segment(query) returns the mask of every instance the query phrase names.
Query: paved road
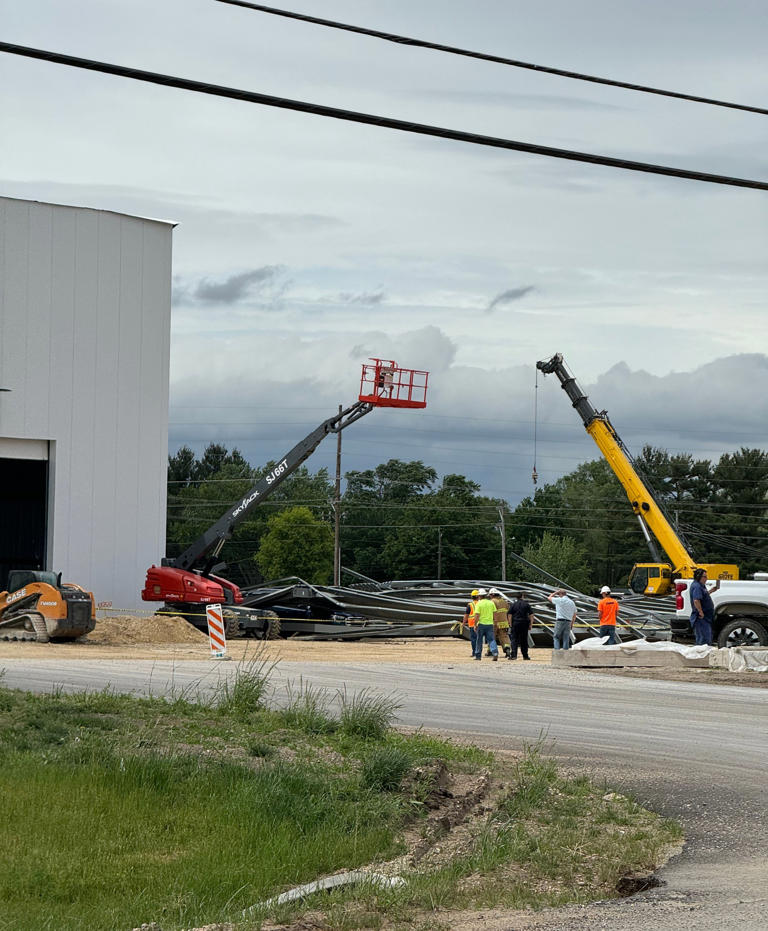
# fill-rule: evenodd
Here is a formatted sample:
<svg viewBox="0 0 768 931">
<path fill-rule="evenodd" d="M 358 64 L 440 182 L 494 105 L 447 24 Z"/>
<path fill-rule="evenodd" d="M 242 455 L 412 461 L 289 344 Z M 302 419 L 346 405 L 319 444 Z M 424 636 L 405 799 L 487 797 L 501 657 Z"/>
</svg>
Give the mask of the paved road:
<svg viewBox="0 0 768 931">
<path fill-rule="evenodd" d="M 299 679 L 334 690 L 342 685 L 352 692 L 366 687 L 398 696 L 402 704 L 399 716 L 402 724 L 472 736 L 478 743 L 513 748 L 546 734 L 555 755 L 568 766 L 608 780 L 613 787 L 633 792 L 644 804 L 683 822 L 688 840 L 685 851 L 661 871 L 665 886 L 627 901 L 605 903 L 515 919 L 514 924 L 492 917 L 477 926 L 502 931 L 524 928 L 558 931 L 631 931 L 724 931 L 764 931 L 768 926 L 768 811 L 768 690 L 616 678 L 580 671 L 486 662 L 452 667 L 409 664 L 364 665 L 282 662 L 273 673 L 278 701 L 287 681 Z M 234 663 L 195 662 L 2 660 L 3 685 L 44 691 L 55 685 L 70 689 L 111 687 L 136 693 L 209 692 L 220 677 L 235 674 Z"/>
</svg>

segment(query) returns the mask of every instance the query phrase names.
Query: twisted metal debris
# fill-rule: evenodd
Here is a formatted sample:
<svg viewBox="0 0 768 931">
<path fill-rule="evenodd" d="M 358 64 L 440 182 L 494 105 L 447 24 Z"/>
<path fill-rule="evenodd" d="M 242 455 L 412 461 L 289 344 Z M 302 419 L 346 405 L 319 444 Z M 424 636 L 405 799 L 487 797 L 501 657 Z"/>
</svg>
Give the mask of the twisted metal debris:
<svg viewBox="0 0 768 931">
<path fill-rule="evenodd" d="M 524 591 L 537 619 L 531 634 L 540 645 L 551 645 L 555 610 L 546 598 L 556 587 L 541 583 L 479 579 L 445 580 L 394 580 L 384 583 L 365 580 L 347 587 L 317 586 L 298 578 L 278 580 L 243 590 L 246 606 L 271 609 L 281 616 L 282 633 L 316 639 L 358 639 L 380 637 L 466 636 L 460 625 L 472 589 L 496 587 L 511 601 L 518 591 Z M 669 639 L 671 618 L 675 610 L 673 598 L 650 598 L 640 595 L 619 592 L 620 608 L 619 629 L 634 637 Z M 568 594 L 577 604 L 578 614 L 575 630 L 577 637 L 594 636 L 598 629 L 597 598 L 569 589 Z"/>
</svg>

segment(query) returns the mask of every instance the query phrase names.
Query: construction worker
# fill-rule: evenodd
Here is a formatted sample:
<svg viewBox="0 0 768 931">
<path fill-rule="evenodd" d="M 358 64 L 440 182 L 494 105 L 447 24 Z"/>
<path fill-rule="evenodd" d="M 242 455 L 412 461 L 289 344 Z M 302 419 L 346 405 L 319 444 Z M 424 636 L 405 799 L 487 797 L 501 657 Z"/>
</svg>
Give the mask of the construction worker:
<svg viewBox="0 0 768 931">
<path fill-rule="evenodd" d="M 476 618 L 476 606 L 479 596 L 479 590 L 476 589 L 471 591 L 471 600 L 466 604 L 463 620 L 463 624 L 469 629 L 472 652 L 474 657 L 477 637 Z"/>
<path fill-rule="evenodd" d="M 377 383 L 377 395 L 384 397 L 384 396 L 392 397 L 393 391 L 393 382 L 395 369 L 391 366 L 382 366 L 379 371 Z"/>
<path fill-rule="evenodd" d="M 608 637 L 604 645 L 610 645 L 618 643 L 616 635 L 616 628 L 619 605 L 618 601 L 611 596 L 611 591 L 609 586 L 605 585 L 600 590 L 601 598 L 598 604 L 597 608 L 600 624 L 599 637 Z"/>
<path fill-rule="evenodd" d="M 555 650 L 571 648 L 571 634 L 577 614 L 576 604 L 567 594 L 565 589 L 559 589 L 550 593 L 547 598 L 553 605 L 555 609 L 555 620 L 553 638 L 553 646 Z"/>
<path fill-rule="evenodd" d="M 529 633 L 536 619 L 530 604 L 526 599 L 524 591 L 518 591 L 515 599 L 510 606 L 509 615 L 511 621 L 510 632 L 511 649 L 510 660 L 516 660 L 518 648 L 520 648 L 524 660 L 530 660 L 528 641 Z"/>
<path fill-rule="evenodd" d="M 494 617 L 494 637 L 498 646 L 502 648 L 507 659 L 511 659 L 511 653 L 509 633 L 509 603 L 500 591 L 494 587 L 489 590 L 489 595 L 495 606 Z"/>
<path fill-rule="evenodd" d="M 693 573 L 694 580 L 690 587 L 690 597 L 691 609 L 690 623 L 694 632 L 696 645 L 710 645 L 712 641 L 712 623 L 714 619 L 714 605 L 713 600 L 707 588 L 708 575 L 706 569 L 696 568 Z"/>
<path fill-rule="evenodd" d="M 479 596 L 476 606 L 476 624 L 477 634 L 474 653 L 474 660 L 481 661 L 483 642 L 487 642 L 494 662 L 498 660 L 498 648 L 494 636 L 494 615 L 496 608 L 485 589 L 478 590 Z"/>
</svg>

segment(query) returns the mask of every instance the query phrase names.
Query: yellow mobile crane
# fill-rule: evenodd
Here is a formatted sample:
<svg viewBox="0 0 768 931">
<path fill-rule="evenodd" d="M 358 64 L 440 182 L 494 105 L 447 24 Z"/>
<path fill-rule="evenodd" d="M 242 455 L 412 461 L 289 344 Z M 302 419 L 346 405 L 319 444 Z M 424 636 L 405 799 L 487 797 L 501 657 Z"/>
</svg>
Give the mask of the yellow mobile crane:
<svg viewBox="0 0 768 931">
<path fill-rule="evenodd" d="M 610 421 L 606 411 L 597 412 L 564 364 L 562 354 L 558 353 L 548 360 L 537 362 L 537 369 L 545 374 L 555 374 L 583 422 L 587 432 L 595 442 L 626 492 L 632 508 L 637 517 L 654 562 L 635 564 L 629 578 L 629 586 L 634 592 L 649 595 L 665 595 L 672 591 L 673 578 L 692 578 L 694 568 L 705 568 L 710 579 L 739 579 L 739 571 L 737 565 L 699 563 L 695 561 L 680 538 L 667 519 L 653 495 L 636 472 L 631 457 Z M 651 531 L 670 560 L 663 562 L 651 536 Z"/>
</svg>

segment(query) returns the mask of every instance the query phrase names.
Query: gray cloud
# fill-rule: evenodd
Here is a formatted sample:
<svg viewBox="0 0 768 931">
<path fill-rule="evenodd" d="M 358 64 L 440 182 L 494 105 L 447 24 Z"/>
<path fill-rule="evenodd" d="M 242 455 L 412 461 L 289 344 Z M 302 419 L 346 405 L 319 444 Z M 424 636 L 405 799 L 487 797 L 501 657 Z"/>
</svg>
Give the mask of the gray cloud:
<svg viewBox="0 0 768 931">
<path fill-rule="evenodd" d="M 429 326 L 406 333 L 350 332 L 343 336 L 332 334 L 319 340 L 300 340 L 290 331 L 269 340 L 270 355 L 292 359 L 289 367 L 253 367 L 253 346 L 260 345 L 255 335 L 240 355 L 210 350 L 227 344 L 225 335 L 214 335 L 202 345 L 191 336 L 181 339 L 178 351 L 189 357 L 190 371 L 206 363 L 210 377 L 204 405 L 200 404 L 199 379 L 191 374 L 174 380 L 172 387 L 171 451 L 186 443 L 199 450 L 212 440 L 238 446 L 254 465 L 275 459 L 328 416 L 357 396 L 360 366 L 370 356 L 396 359 L 401 365 L 430 371 L 426 411 L 379 410 L 344 434 L 343 470 L 370 468 L 392 457 L 423 460 L 441 473 L 460 472 L 480 483 L 486 491 L 516 502 L 532 491 L 534 364 L 505 366 L 503 356 L 496 369 L 456 361 L 457 344 L 438 328 Z M 631 451 L 638 454 L 645 443 L 712 459 L 742 446 L 762 446 L 768 410 L 768 357 L 759 353 L 724 357 L 690 371 L 653 375 L 633 364 L 617 363 L 593 379 L 577 354 L 570 359 L 577 378 L 597 410 L 607 406 L 612 422 Z M 539 379 L 537 469 L 542 483 L 554 481 L 584 461 L 599 459 L 600 454 L 554 376 Z M 310 469 L 335 466 L 335 443 L 326 442 L 307 463 Z"/>
<path fill-rule="evenodd" d="M 420 96 L 453 102 L 475 105 L 489 105 L 528 110 L 569 110 L 622 111 L 630 108 L 574 96 L 538 94 L 522 94 L 489 90 L 458 90 L 454 91 L 432 90 L 420 91 Z"/>
<path fill-rule="evenodd" d="M 501 307 L 519 300 L 536 289 L 533 285 L 505 290 L 492 299 L 486 308 L 486 312 L 490 313 L 498 307 Z"/>
<path fill-rule="evenodd" d="M 358 293 L 342 292 L 338 295 L 338 301 L 348 304 L 373 305 L 378 305 L 384 302 L 386 298 L 386 293 L 382 290 L 372 292 L 362 292 Z"/>
<path fill-rule="evenodd" d="M 205 303 L 221 303 L 231 305 L 239 302 L 244 299 L 255 285 L 261 286 L 274 280 L 280 270 L 278 266 L 265 266 L 237 274 L 222 280 L 213 280 L 205 278 L 199 281 L 194 291 L 195 298 Z"/>
</svg>

